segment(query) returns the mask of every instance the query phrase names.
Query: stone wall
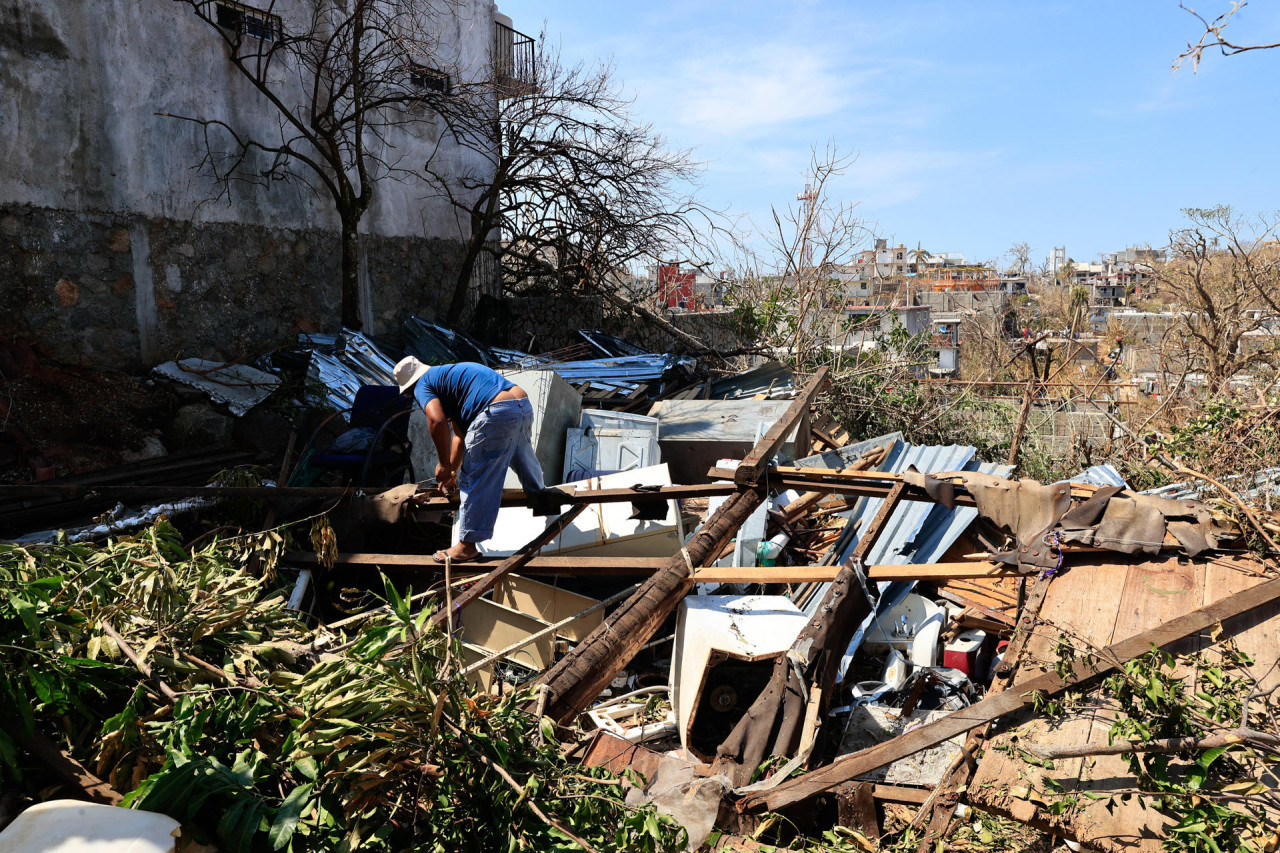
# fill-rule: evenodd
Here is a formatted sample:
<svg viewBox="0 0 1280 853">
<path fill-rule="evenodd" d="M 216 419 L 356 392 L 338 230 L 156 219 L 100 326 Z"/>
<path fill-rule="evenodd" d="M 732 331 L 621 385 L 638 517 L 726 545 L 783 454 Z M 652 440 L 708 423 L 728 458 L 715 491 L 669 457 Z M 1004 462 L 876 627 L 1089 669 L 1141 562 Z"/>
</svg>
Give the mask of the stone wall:
<svg viewBox="0 0 1280 853">
<path fill-rule="evenodd" d="M 338 331 L 341 258 L 337 233 L 323 229 L 293 229 L 229 223 L 203 223 L 100 212 L 73 212 L 19 205 L 0 206 L 0 335 L 30 335 L 41 341 L 66 363 L 95 364 L 126 370 L 144 370 L 169 359 L 188 356 L 222 359 L 250 356 L 290 342 L 299 331 Z M 362 295 L 367 311 L 366 331 L 396 334 L 406 315 L 442 316 L 450 297 L 461 244 L 451 240 L 367 235 L 362 237 Z"/>
<path fill-rule="evenodd" d="M 475 329 L 477 336 L 489 343 L 536 353 L 542 353 L 582 343 L 576 333 L 577 329 L 598 329 L 621 338 L 651 352 L 662 353 L 687 349 L 675 336 L 637 315 L 608 306 L 599 298 L 539 297 L 519 297 L 493 301 L 477 309 Z M 735 331 L 736 325 L 731 312 L 682 312 L 666 315 L 666 319 L 679 329 L 695 336 L 712 348 L 722 351 L 737 350 L 744 345 Z"/>
</svg>

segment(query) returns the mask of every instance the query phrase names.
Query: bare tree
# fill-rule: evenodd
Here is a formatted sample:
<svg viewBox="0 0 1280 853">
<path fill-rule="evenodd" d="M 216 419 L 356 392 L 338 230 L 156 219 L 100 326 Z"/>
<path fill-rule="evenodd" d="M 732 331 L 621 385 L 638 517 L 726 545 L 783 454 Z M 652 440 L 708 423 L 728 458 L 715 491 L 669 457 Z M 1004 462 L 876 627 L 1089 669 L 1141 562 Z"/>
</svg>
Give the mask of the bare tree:
<svg viewBox="0 0 1280 853">
<path fill-rule="evenodd" d="M 1015 242 L 1003 256 L 1009 261 L 1009 269 L 1019 276 L 1025 275 L 1034 267 L 1031 258 L 1033 250 L 1028 242 Z"/>
<path fill-rule="evenodd" d="M 1273 327 L 1280 306 L 1276 306 L 1280 285 L 1280 247 L 1275 242 L 1280 216 L 1246 218 L 1236 215 L 1227 205 L 1213 208 L 1184 210 L 1192 225 L 1171 233 L 1169 261 L 1157 269 L 1158 294 L 1176 318 L 1163 340 L 1164 351 L 1190 370 L 1203 374 L 1210 393 L 1222 391 L 1233 377 L 1261 367 L 1275 368 L 1280 362 L 1280 350 Z"/>
<path fill-rule="evenodd" d="M 348 328 L 361 328 L 358 306 L 358 229 L 381 181 L 407 179 L 421 164 L 405 165 L 394 131 L 422 120 L 427 106 L 438 109 L 446 99 L 453 59 L 443 50 L 441 18 L 454 10 L 448 1 L 399 3 L 382 0 L 324 0 L 302 5 L 308 10 L 304 19 L 282 19 L 273 0 L 263 11 L 205 0 L 178 0 L 223 40 L 229 62 L 255 87 L 277 119 L 277 131 L 263 135 L 247 124 L 210 116 L 174 116 L 203 126 L 207 150 L 200 167 L 219 181 L 228 195 L 234 182 L 300 182 L 331 199 L 341 224 L 341 323 Z"/>
<path fill-rule="evenodd" d="M 846 314 L 846 294 L 856 269 L 856 259 L 861 245 L 874 236 L 858 214 L 854 203 L 833 201 L 829 196 L 829 183 L 843 173 L 855 158 L 831 148 L 812 152 L 806 192 L 798 205 L 770 209 L 770 223 L 762 235 L 739 232 L 731 237 L 733 257 L 724 265 L 734 271 L 728 287 L 730 302 L 735 305 L 750 337 L 757 338 L 768 347 L 787 352 L 796 365 L 824 364 L 830 355 L 856 357 L 858 346 L 848 346 L 863 330 L 852 327 Z"/>
<path fill-rule="evenodd" d="M 1227 11 L 1210 20 L 1180 2 L 1180 7 L 1198 19 L 1204 28 L 1198 41 L 1194 43 L 1188 42 L 1187 47 L 1172 63 L 1175 71 L 1188 61 L 1192 62 L 1193 72 L 1197 70 L 1205 51 L 1217 47 L 1224 57 L 1250 51 L 1272 49 L 1280 47 L 1280 42 L 1273 43 L 1239 44 L 1224 38 L 1223 32 L 1235 14 L 1246 7 L 1249 3 L 1232 0 Z"/>
<path fill-rule="evenodd" d="M 610 279 L 637 259 L 661 259 L 698 241 L 698 226 L 711 224 L 711 214 L 693 196 L 700 169 L 688 151 L 670 149 L 649 125 L 636 123 L 610 64 L 565 66 L 543 37 L 537 41 L 517 78 L 499 91 L 496 113 L 484 87 L 459 88 L 444 114 L 452 134 L 463 147 L 478 153 L 484 165 L 458 175 L 428 163 L 424 172 L 433 189 L 450 200 L 471 225 L 471 237 L 455 283 L 446 322 L 456 324 L 462 315 L 476 260 L 487 254 L 499 261 L 506 287 L 517 290 L 530 281 L 559 293 L 608 291 Z"/>
</svg>

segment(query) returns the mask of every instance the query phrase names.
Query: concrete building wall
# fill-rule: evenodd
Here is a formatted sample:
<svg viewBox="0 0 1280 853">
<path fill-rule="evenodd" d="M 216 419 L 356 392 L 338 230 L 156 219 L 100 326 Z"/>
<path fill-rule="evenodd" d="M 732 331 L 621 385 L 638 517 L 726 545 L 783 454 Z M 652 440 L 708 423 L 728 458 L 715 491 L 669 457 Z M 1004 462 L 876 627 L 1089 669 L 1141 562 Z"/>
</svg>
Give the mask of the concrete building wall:
<svg viewBox="0 0 1280 853">
<path fill-rule="evenodd" d="M 36 334 L 70 361 L 93 361 L 134 368 L 182 353 L 215 357 L 278 344 L 293 331 L 315 327 L 335 331 L 339 318 L 339 224 L 330 197 L 313 193 L 303 181 L 233 184 L 229 191 L 197 168 L 207 149 L 203 127 L 164 114 L 221 120 L 263 138 L 279 139 L 279 114 L 230 63 L 219 35 L 181 3 L 126 0 L 9 0 L 0 6 L 0 196 L 0 333 Z M 416 179 L 378 182 L 373 203 L 362 221 L 362 316 L 374 333 L 392 329 L 411 310 L 433 315 L 448 296 L 468 226 Z M 431 64 L 472 79 L 487 74 L 495 8 L 489 0 L 421 0 L 439 5 L 434 21 L 441 48 Z M 438 119 L 424 113 L 411 129 L 392 132 L 388 150 L 411 166 L 431 155 L 451 173 L 485 174 L 484 158 L 442 139 Z M 272 7 L 288 27 L 301 27 L 308 0 L 277 0 Z M 295 104 L 306 101 L 286 62 L 278 63 L 282 89 Z"/>
</svg>

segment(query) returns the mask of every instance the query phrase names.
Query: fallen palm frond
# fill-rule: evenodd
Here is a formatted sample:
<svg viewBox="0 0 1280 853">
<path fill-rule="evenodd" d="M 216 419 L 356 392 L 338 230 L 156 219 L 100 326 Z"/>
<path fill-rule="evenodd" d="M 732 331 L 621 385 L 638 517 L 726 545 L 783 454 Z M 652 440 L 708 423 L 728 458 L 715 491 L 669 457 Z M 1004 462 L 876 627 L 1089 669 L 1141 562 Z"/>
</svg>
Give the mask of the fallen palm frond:
<svg viewBox="0 0 1280 853">
<path fill-rule="evenodd" d="M 43 736 L 126 796 L 124 804 L 175 816 L 190 836 L 225 851 L 276 850 L 669 850 L 682 848 L 683 830 L 649 810 L 629 810 L 603 772 L 569 765 L 554 738 L 533 736 L 549 723 L 519 711 L 529 696 L 478 697 L 450 663 L 449 641 L 387 583 L 387 609 L 364 619 L 353 634 L 319 635 L 286 609 L 286 590 L 270 571 L 254 575 L 249 567 L 275 564 L 248 558 L 282 544 L 277 540 L 213 540 L 188 553 L 172 525 L 163 520 L 140 534 L 102 546 L 62 545 L 39 549 L 0 545 L 0 776 L 7 786 L 48 792 L 48 770 L 22 746 L 33 736 Z M 341 655 L 317 650 L 341 646 Z"/>
</svg>

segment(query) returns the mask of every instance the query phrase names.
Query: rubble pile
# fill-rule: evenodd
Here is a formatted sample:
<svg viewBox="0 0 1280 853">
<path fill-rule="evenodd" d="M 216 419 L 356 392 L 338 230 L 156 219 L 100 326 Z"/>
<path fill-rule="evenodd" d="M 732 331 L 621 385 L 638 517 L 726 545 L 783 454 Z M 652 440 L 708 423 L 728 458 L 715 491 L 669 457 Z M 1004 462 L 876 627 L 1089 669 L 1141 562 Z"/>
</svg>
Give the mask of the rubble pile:
<svg viewBox="0 0 1280 853">
<path fill-rule="evenodd" d="M 246 369 L 177 362 L 161 370 L 247 411 L 271 396 L 299 393 L 334 410 L 328 426 L 297 433 L 266 483 L 118 485 L 111 480 L 0 487 L 23 505 L 13 523 L 66 522 L 92 499 L 254 499 L 270 509 L 250 528 L 211 527 L 198 548 L 163 519 L 96 552 L 89 545 L 7 545 L 0 566 L 26 592 L 0 612 L 34 650 L 6 656 L 6 767 L 41 765 L 71 793 L 166 812 L 222 848 L 314 849 L 621 849 L 752 850 L 762 846 L 932 850 L 949 838 L 980 845 L 1000 820 L 1103 850 L 1158 850 L 1195 835 L 1212 848 L 1267 847 L 1275 834 L 1271 797 L 1280 584 L 1271 556 L 1252 553 L 1255 517 L 1187 497 L 1137 494 L 1112 472 L 1091 470 L 1071 481 L 1041 484 L 978 458 L 974 447 L 911 445 L 902 435 L 850 436 L 822 410 L 827 371 L 800 378 L 772 363 L 736 375 L 706 376 L 688 359 L 644 353 L 615 338 L 584 330 L 580 348 L 538 356 L 486 348 L 462 334 L 415 318 L 406 326 L 403 351 L 355 333 L 308 337 Z M 406 402 L 379 390 L 404 352 L 433 363 L 472 359 L 519 376 L 535 407 L 534 448 L 554 489 L 535 495 L 507 490 L 495 533 L 474 561 L 439 564 L 430 555 L 454 537 L 456 501 L 422 475 L 435 469 Z M 326 428 L 348 443 L 367 430 L 351 464 L 327 469 Z M 110 720 L 89 713 L 94 695 L 115 702 Z"/>
</svg>

